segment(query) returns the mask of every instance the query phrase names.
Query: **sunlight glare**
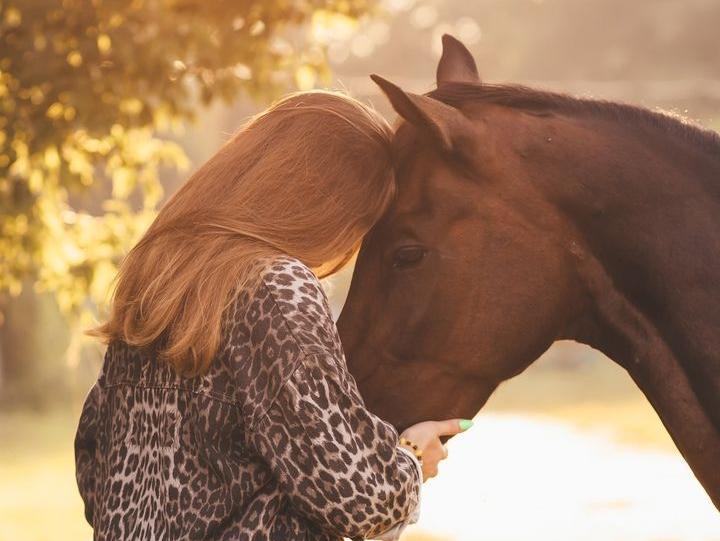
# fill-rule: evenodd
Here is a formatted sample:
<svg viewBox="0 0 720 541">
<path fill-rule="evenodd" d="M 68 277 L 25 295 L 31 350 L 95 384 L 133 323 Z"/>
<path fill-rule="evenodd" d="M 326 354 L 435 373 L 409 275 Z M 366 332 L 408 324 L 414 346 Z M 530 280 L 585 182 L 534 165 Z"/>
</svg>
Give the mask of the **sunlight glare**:
<svg viewBox="0 0 720 541">
<path fill-rule="evenodd" d="M 584 431 L 550 419 L 504 414 L 481 414 L 476 418 L 474 428 L 448 442 L 449 459 L 440 465 L 440 475 L 423 486 L 421 521 L 407 533 L 425 533 L 449 537 L 456 541 L 525 541 L 529 539 L 560 541 L 653 541 L 679 539 L 686 541 L 720 541 L 720 517 L 702 488 L 678 453 L 644 449 L 616 443 L 602 432 Z"/>
</svg>

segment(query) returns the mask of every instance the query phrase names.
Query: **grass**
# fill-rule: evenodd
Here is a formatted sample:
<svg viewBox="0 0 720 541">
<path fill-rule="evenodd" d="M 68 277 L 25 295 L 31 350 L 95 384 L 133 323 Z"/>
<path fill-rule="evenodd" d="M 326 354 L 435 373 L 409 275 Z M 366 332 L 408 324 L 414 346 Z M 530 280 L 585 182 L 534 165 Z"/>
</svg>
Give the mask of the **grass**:
<svg viewBox="0 0 720 541">
<path fill-rule="evenodd" d="M 589 347 L 570 342 L 563 342 L 556 345 L 524 372 L 515 378 L 502 384 L 491 398 L 483 411 L 523 413 L 523 415 L 551 417 L 583 429 L 604 431 L 618 441 L 638 446 L 674 451 L 675 446 L 658 416 L 625 370 Z"/>
<path fill-rule="evenodd" d="M 23 413 L 0 413 L 0 439 L 3 443 L 0 452 L 0 541 L 75 541 L 90 540 L 93 536 L 91 530 L 84 520 L 82 503 L 75 485 L 72 442 L 76 420 L 72 412 L 64 411 L 51 414 Z"/>
</svg>

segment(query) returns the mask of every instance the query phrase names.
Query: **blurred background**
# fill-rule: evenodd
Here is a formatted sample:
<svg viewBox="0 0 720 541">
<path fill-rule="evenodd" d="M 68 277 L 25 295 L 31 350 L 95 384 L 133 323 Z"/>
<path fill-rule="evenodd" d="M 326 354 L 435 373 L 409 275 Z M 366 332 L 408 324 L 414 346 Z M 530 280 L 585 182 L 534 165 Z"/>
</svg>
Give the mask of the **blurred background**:
<svg viewBox="0 0 720 541">
<path fill-rule="evenodd" d="M 720 2 L 714 0 L 278 0 L 231 2 L 211 0 L 0 0 L 0 540 L 91 540 L 75 485 L 72 442 L 81 404 L 100 367 L 104 349 L 81 334 L 102 315 L 118 262 L 152 220 L 161 203 L 249 117 L 288 89 L 322 87 L 343 88 L 394 117 L 367 74 L 377 72 L 416 93 L 432 89 L 442 33 L 453 33 L 472 50 L 485 81 L 516 82 L 582 95 L 630 102 L 672 112 L 716 130 L 720 129 Z M 573 343 L 559 343 L 522 375 L 502 385 L 476 420 L 475 428 L 449 442 L 450 459 L 441 465 L 441 475 L 424 486 L 422 520 L 407 531 L 402 540 L 513 540 L 720 541 L 720 517 L 669 439 L 653 410 L 623 371 L 595 351 Z M 326 283 L 335 312 L 340 311 L 351 275 L 351 267 Z"/>
</svg>

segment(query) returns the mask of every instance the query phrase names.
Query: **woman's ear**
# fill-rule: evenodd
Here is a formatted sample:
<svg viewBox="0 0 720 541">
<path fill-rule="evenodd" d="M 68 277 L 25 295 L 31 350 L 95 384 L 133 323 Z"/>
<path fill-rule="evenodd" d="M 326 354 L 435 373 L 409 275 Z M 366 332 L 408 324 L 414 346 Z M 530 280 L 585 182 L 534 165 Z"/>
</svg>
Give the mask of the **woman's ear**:
<svg viewBox="0 0 720 541">
<path fill-rule="evenodd" d="M 420 130 L 424 130 L 432 135 L 445 151 L 457 150 L 457 146 L 463 137 L 470 135 L 474 131 L 471 121 L 458 109 L 433 98 L 404 91 L 396 85 L 377 75 L 373 74 L 371 78 L 378 85 L 389 100 L 396 112 L 405 120 Z"/>
</svg>

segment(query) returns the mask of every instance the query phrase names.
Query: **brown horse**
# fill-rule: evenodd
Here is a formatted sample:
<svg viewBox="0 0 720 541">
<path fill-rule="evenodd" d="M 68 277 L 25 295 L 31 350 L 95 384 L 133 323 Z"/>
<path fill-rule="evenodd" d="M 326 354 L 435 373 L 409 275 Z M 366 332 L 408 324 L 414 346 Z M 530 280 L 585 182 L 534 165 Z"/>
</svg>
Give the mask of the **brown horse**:
<svg viewBox="0 0 720 541">
<path fill-rule="evenodd" d="M 359 255 L 347 302 L 338 324 L 350 366 L 370 409 L 400 428 L 425 419 L 474 416 L 499 383 L 523 371 L 556 340 L 571 339 L 599 349 L 625 368 L 654 407 L 676 444 L 716 506 L 720 507 L 720 136 L 646 109 L 613 103 L 587 100 L 520 87 L 481 83 L 471 53 L 455 39 L 445 35 L 443 55 L 437 70 L 437 89 L 423 96 L 407 92 L 378 77 L 374 77 L 403 121 L 396 132 L 398 196 L 393 206 L 366 238 Z"/>
</svg>

